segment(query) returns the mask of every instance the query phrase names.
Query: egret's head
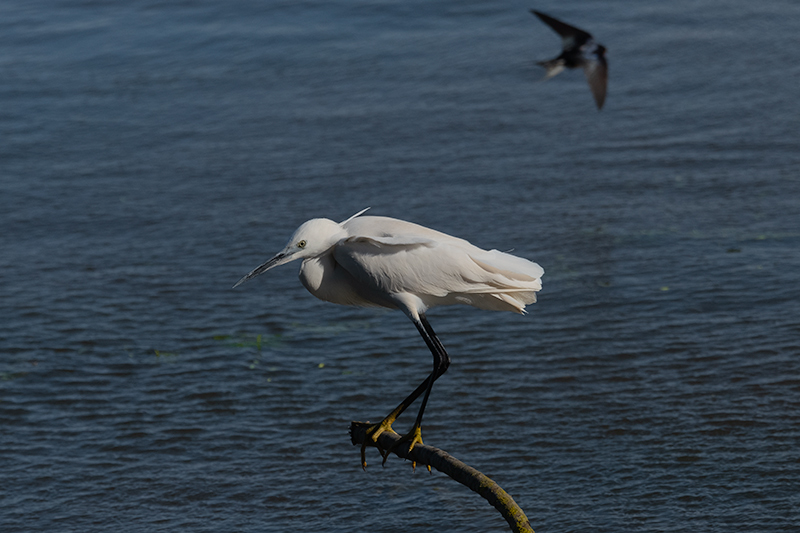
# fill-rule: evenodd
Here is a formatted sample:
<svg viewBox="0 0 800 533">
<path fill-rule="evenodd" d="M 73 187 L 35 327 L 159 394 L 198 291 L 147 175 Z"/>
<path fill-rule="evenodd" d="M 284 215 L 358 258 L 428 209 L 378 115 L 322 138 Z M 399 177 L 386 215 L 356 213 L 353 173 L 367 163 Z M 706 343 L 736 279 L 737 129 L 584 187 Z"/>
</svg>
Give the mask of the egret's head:
<svg viewBox="0 0 800 533">
<path fill-rule="evenodd" d="M 277 266 L 299 259 L 304 259 L 319 256 L 327 252 L 341 239 L 347 236 L 341 224 L 328 219 L 321 218 L 307 221 L 298 228 L 289 240 L 284 249 L 269 260 L 256 268 L 239 280 L 234 287 Z"/>
</svg>

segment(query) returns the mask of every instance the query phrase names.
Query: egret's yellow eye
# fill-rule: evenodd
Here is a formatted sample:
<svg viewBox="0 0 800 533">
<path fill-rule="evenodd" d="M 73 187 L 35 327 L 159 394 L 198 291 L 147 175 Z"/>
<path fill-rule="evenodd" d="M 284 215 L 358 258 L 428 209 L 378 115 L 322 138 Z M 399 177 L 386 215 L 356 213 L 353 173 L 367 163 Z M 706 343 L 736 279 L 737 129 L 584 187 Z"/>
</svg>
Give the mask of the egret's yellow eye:
<svg viewBox="0 0 800 533">
<path fill-rule="evenodd" d="M 302 240 L 298 242 L 297 245 L 299 248 L 304 248 L 306 245 L 306 241 L 304 240 Z"/>
</svg>

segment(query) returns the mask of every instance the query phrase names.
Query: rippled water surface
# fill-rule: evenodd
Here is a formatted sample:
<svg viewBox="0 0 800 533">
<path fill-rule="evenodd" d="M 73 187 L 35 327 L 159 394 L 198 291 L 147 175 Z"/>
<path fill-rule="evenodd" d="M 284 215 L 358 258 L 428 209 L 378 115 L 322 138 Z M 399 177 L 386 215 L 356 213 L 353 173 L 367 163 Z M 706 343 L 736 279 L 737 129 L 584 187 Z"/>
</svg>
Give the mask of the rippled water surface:
<svg viewBox="0 0 800 533">
<path fill-rule="evenodd" d="M 300 222 L 322 215 L 339 221 L 370 205 L 373 214 L 401 217 L 535 260 L 547 270 L 540 298 L 526 317 L 461 308 L 437 308 L 428 315 L 454 362 L 433 390 L 423 438 L 491 476 L 517 500 L 538 533 L 576 531 L 800 531 L 800 103 L 796 38 L 800 7 L 795 1 L 557 2 L 107 2 L 5 0 L 0 8 L 0 528 L 4 533 L 36 531 L 505 531 L 507 524 L 484 500 L 440 473 L 429 474 L 393 456 L 383 469 L 374 449 L 364 473 L 346 432 L 351 420 L 378 420 L 429 372 L 430 353 L 402 313 L 339 307 L 316 300 L 301 287 L 292 263 L 231 291 L 234 281 L 277 251 Z M 559 37 L 527 12 L 532 6 L 589 30 L 609 49 L 610 85 L 606 108 L 597 112 L 581 72 L 568 72 L 544 83 L 536 61 L 557 55 Z"/>
</svg>

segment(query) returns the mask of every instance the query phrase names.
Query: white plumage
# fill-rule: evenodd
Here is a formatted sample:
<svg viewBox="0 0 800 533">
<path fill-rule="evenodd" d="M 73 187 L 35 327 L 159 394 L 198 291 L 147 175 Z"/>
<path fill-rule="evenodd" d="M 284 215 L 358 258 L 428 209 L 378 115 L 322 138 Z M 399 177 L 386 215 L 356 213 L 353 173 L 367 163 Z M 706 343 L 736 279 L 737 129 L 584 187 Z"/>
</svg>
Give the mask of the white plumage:
<svg viewBox="0 0 800 533">
<path fill-rule="evenodd" d="M 338 224 L 328 219 L 312 219 L 300 226 L 280 253 L 242 278 L 237 285 L 271 268 L 296 259 L 303 259 L 300 274 L 301 283 L 316 297 L 336 304 L 398 308 L 413 318 L 433 307 L 443 305 L 464 304 L 483 309 L 524 313 L 526 305 L 536 302 L 536 292 L 541 289 L 542 268 L 534 262 L 496 250 L 484 250 L 464 240 L 409 222 L 388 217 L 356 216 Z"/>
<path fill-rule="evenodd" d="M 544 271 L 537 263 L 497 250 L 484 250 L 464 240 L 409 222 L 388 217 L 360 216 L 365 210 L 340 223 L 325 218 L 309 220 L 299 227 L 281 252 L 243 277 L 235 286 L 276 266 L 298 259 L 303 260 L 300 270 L 300 282 L 317 298 L 342 305 L 375 306 L 400 309 L 413 321 L 434 356 L 434 371 L 403 403 L 373 429 L 372 436 L 374 440 L 425 390 L 425 396 L 412 432 L 408 436 L 412 446 L 421 440 L 419 429 L 424 408 L 433 383 L 449 366 L 449 357 L 425 317 L 425 312 L 434 306 L 461 304 L 470 305 L 482 309 L 524 313 L 526 304 L 535 303 Z"/>
</svg>

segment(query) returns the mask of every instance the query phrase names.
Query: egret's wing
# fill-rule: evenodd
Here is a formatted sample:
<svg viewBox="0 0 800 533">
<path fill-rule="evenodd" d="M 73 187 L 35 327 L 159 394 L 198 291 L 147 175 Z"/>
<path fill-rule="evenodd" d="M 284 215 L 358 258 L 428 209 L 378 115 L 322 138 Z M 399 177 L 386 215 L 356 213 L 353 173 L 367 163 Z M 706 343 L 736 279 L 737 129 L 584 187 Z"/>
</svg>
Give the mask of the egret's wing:
<svg viewBox="0 0 800 533">
<path fill-rule="evenodd" d="M 391 247 L 411 247 L 419 245 L 430 246 L 437 244 L 433 240 L 425 236 L 413 235 L 388 235 L 349 237 L 342 242 L 347 243 L 365 243 L 374 247 L 391 249 Z"/>
<path fill-rule="evenodd" d="M 343 267 L 362 285 L 386 295 L 408 292 L 445 296 L 448 292 L 445 286 L 449 285 L 444 274 L 436 265 L 439 260 L 430 251 L 437 246 L 435 242 L 420 236 L 386 236 L 384 237 L 350 237 L 339 242 L 334 248 L 334 257 L 339 265 Z"/>
<path fill-rule="evenodd" d="M 529 261 L 494 250 L 490 251 L 448 243 L 442 243 L 420 236 L 408 236 L 397 235 L 389 237 L 351 237 L 339 242 L 334 249 L 334 256 L 337 262 L 359 282 L 383 294 L 412 293 L 424 299 L 428 297 L 443 298 L 450 296 L 506 293 L 534 293 L 541 288 L 540 276 L 543 272 L 541 267 Z M 520 311 L 524 304 L 517 303 L 513 309 Z M 467 299 L 463 303 L 484 307 Z"/>
<path fill-rule="evenodd" d="M 406 221 L 388 217 L 374 216 L 361 216 L 356 218 L 352 218 L 343 223 L 343 227 L 351 238 L 358 237 L 370 238 L 377 243 L 392 244 L 404 244 L 428 242 L 432 243 L 450 243 L 471 246 L 468 241 L 416 224 Z"/>
</svg>

